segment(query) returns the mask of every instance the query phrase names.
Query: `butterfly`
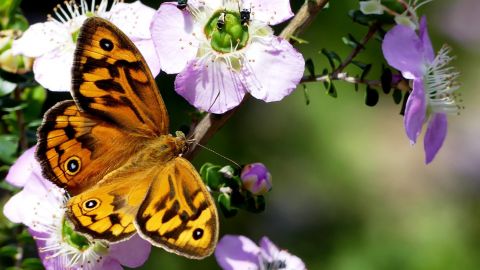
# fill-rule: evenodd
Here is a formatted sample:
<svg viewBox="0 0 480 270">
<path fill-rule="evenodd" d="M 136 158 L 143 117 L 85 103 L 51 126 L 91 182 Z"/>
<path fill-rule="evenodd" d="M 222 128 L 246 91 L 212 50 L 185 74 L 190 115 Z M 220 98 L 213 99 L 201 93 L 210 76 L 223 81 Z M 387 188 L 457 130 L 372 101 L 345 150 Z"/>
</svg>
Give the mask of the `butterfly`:
<svg viewBox="0 0 480 270">
<path fill-rule="evenodd" d="M 45 177 L 55 184 L 66 189 L 72 197 L 68 201 L 66 215 L 77 231 L 94 238 L 115 242 L 126 240 L 136 233 L 154 245 L 169 251 L 189 258 L 200 259 L 210 255 L 216 246 L 218 235 L 218 213 L 211 195 L 193 165 L 181 156 L 187 147 L 185 136 L 179 133 L 175 136 L 169 135 L 169 119 L 165 106 L 152 75 L 144 59 L 136 47 L 122 31 L 106 20 L 96 17 L 86 19 L 79 32 L 72 71 L 72 100 L 60 102 L 46 112 L 43 122 L 39 128 L 36 155 Z"/>
</svg>

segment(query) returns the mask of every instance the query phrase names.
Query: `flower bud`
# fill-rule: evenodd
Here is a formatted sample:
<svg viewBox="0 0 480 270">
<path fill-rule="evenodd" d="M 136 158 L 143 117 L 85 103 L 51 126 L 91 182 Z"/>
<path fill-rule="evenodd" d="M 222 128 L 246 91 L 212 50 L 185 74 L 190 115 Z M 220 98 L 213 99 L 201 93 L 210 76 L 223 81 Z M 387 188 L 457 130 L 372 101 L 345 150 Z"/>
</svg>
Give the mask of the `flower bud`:
<svg viewBox="0 0 480 270">
<path fill-rule="evenodd" d="M 260 163 L 253 163 L 248 165 L 247 165 L 242 169 L 241 176 L 242 183 L 244 188 L 248 190 L 255 195 L 262 195 L 271 190 L 272 186 L 272 182 L 271 175 L 267 168 L 266 168 L 264 164 Z"/>
<path fill-rule="evenodd" d="M 384 13 L 384 10 L 380 0 L 371 0 L 369 1 L 364 1 L 360 2 L 360 10 L 363 14 L 368 15 L 373 14 L 380 15 Z"/>
<path fill-rule="evenodd" d="M 33 59 L 26 57 L 22 55 L 17 55 L 13 54 L 11 47 L 14 39 L 18 38 L 21 34 L 21 32 L 17 30 L 4 30 L 0 32 L 0 68 L 6 71 L 12 73 L 23 74 L 32 70 Z"/>
</svg>

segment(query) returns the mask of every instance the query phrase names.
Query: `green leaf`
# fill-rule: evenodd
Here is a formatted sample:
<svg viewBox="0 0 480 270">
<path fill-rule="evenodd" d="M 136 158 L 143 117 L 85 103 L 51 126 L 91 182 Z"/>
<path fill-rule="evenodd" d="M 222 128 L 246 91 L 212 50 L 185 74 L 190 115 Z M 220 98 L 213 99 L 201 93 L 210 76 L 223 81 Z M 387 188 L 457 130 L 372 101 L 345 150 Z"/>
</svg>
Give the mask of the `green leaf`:
<svg viewBox="0 0 480 270">
<path fill-rule="evenodd" d="M 400 104 L 400 103 L 402 99 L 402 91 L 398 89 L 394 89 L 392 96 L 395 103 L 396 104 Z"/>
<path fill-rule="evenodd" d="M 223 176 L 219 171 L 222 168 L 218 165 L 216 165 L 209 163 L 204 163 L 200 169 L 200 174 L 203 180 L 210 188 L 214 190 L 218 190 L 220 186 L 224 183 Z"/>
<path fill-rule="evenodd" d="M 329 87 L 327 91 L 327 94 L 332 97 L 337 98 L 337 92 L 335 87 L 333 83 L 330 83 Z"/>
<path fill-rule="evenodd" d="M 304 83 L 303 86 L 303 91 L 306 105 L 308 106 L 310 103 L 310 98 L 308 92 L 307 86 Z"/>
<path fill-rule="evenodd" d="M 5 257 L 14 257 L 18 252 L 18 250 L 16 246 L 12 245 L 8 245 L 0 248 L 0 256 Z"/>
<path fill-rule="evenodd" d="M 8 112 L 13 112 L 21 110 L 27 107 L 28 107 L 28 103 L 24 102 L 17 105 L 13 107 L 3 108 L 2 109 L 3 111 Z"/>
<path fill-rule="evenodd" d="M 38 85 L 33 87 L 26 88 L 22 94 L 22 99 L 26 101 L 28 105 L 24 110 L 25 121 L 28 123 L 41 117 L 41 114 L 44 102 L 46 99 L 46 90 L 42 86 Z"/>
<path fill-rule="evenodd" d="M 310 76 L 314 77 L 315 75 L 315 69 L 314 64 L 311 58 L 310 58 L 306 60 L 305 65 L 306 68 L 310 75 Z"/>
<path fill-rule="evenodd" d="M 300 38 L 293 35 L 290 35 L 290 39 L 294 40 L 295 41 L 299 44 L 308 44 L 310 43 L 306 40 Z"/>
<path fill-rule="evenodd" d="M 231 198 L 228 194 L 222 193 L 218 196 L 217 200 L 221 210 L 225 217 L 229 218 L 235 216 L 238 212 L 237 208 L 232 206 L 231 202 Z"/>
<path fill-rule="evenodd" d="M 376 105 L 378 103 L 379 99 L 379 95 L 377 90 L 368 86 L 366 88 L 365 100 L 365 104 L 372 107 Z"/>
<path fill-rule="evenodd" d="M 27 258 L 23 260 L 21 265 L 23 269 L 28 270 L 40 270 L 44 269 L 43 265 L 40 259 L 36 258 Z"/>
<path fill-rule="evenodd" d="M 389 94 L 391 90 L 392 78 L 392 71 L 388 68 L 384 68 L 382 72 L 381 79 L 381 81 L 382 89 L 385 94 Z"/>
<path fill-rule="evenodd" d="M 362 25 L 368 26 L 370 23 L 371 22 L 375 20 L 372 16 L 369 16 L 364 14 L 359 10 L 350 10 L 348 13 L 348 14 L 352 19 L 353 21 Z"/>
<path fill-rule="evenodd" d="M 14 135 L 2 134 L 4 135 L 0 135 L 0 161 L 3 161 L 4 163 L 11 164 L 15 161 L 16 157 L 16 153 L 18 145 L 18 137 Z"/>
<path fill-rule="evenodd" d="M 367 64 L 363 69 L 363 70 L 360 77 L 361 80 L 365 80 L 365 79 L 371 70 L 372 66 L 372 64 Z"/>
<path fill-rule="evenodd" d="M 361 45 L 360 44 L 356 39 L 355 39 L 353 35 L 349 34 L 348 35 L 347 37 L 342 37 L 342 39 L 343 43 L 350 47 L 354 48 L 354 49 Z"/>
<path fill-rule="evenodd" d="M 261 196 L 249 196 L 246 201 L 246 205 L 245 210 L 246 210 L 253 213 L 259 213 L 264 211 L 265 209 L 265 201 L 264 196 L 260 195 Z"/>
<path fill-rule="evenodd" d="M 335 69 L 335 61 L 338 61 L 336 62 L 341 63 L 341 59 L 338 55 L 338 54 L 333 51 L 325 50 L 327 49 L 323 49 L 322 48 L 321 53 L 326 56 L 332 69 Z"/>
<path fill-rule="evenodd" d="M 7 95 L 13 92 L 17 86 L 17 84 L 8 81 L 3 79 L 4 78 L 0 77 L 0 97 L 3 96 Z"/>
</svg>

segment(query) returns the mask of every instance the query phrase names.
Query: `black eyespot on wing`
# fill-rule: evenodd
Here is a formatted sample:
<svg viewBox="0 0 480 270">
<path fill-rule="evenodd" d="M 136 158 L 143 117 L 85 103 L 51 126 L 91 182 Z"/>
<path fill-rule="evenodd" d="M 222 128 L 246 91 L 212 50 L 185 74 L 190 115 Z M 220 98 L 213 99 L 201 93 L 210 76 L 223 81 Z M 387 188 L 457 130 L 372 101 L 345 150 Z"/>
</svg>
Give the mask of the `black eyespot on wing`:
<svg viewBox="0 0 480 270">
<path fill-rule="evenodd" d="M 64 164 L 64 169 L 67 174 L 72 176 L 77 174 L 80 171 L 81 167 L 81 160 L 77 156 L 73 156 L 66 160 Z"/>
<path fill-rule="evenodd" d="M 90 199 L 85 201 L 83 204 L 83 208 L 86 210 L 92 210 L 98 207 L 100 203 L 99 200 L 94 198 L 95 199 Z"/>
<path fill-rule="evenodd" d="M 100 43 L 100 46 L 103 50 L 108 51 L 112 51 L 114 46 L 112 41 L 108 39 L 104 38 L 102 39 L 101 39 L 99 43 Z"/>
<path fill-rule="evenodd" d="M 203 237 L 204 232 L 203 229 L 198 228 L 193 231 L 193 235 L 192 236 L 194 240 L 198 240 Z"/>
</svg>

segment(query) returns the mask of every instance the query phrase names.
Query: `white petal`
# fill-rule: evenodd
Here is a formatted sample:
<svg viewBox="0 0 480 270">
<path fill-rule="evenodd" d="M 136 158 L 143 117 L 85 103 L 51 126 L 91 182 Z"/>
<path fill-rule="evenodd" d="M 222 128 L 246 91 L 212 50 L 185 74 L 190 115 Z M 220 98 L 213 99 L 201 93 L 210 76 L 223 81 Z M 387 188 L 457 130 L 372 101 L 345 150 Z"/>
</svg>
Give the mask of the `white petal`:
<svg viewBox="0 0 480 270">
<path fill-rule="evenodd" d="M 179 10 L 174 2 L 166 2 L 161 5 L 154 17 L 150 28 L 152 36 L 162 68 L 168 74 L 178 73 L 183 70 L 188 62 L 196 57 L 198 49 L 198 41 L 194 34 L 196 31 L 193 18 L 187 9 L 183 10 Z"/>
<path fill-rule="evenodd" d="M 150 39 L 142 39 L 144 40 L 140 40 L 134 41 L 134 43 L 137 47 L 146 61 L 148 65 L 153 76 L 154 77 L 155 77 L 160 73 L 161 65 L 152 40 Z"/>
<path fill-rule="evenodd" d="M 73 58 L 74 46 L 71 47 L 53 51 L 36 58 L 33 67 L 35 78 L 42 86 L 51 91 L 70 91 L 71 87 L 71 71 L 73 63 Z"/>
<path fill-rule="evenodd" d="M 108 19 L 118 27 L 130 38 L 134 40 L 137 38 L 144 39 L 149 39 L 151 36 L 150 30 L 150 26 L 153 17 L 155 13 L 155 10 L 143 4 L 139 1 L 136 1 L 132 3 L 121 3 L 115 4 L 109 12 L 107 12 L 106 17 Z"/>
<path fill-rule="evenodd" d="M 66 44 L 73 43 L 72 37 L 67 26 L 53 21 L 49 21 L 44 23 L 37 23 L 30 26 L 25 32 L 22 37 L 14 41 L 12 47 L 12 52 L 15 54 L 22 54 L 29 57 L 38 57 L 46 53 L 56 49 Z"/>
<path fill-rule="evenodd" d="M 275 25 L 285 21 L 292 17 L 294 15 L 291 9 L 289 0 L 267 0 L 269 1 L 261 0 L 245 0 L 241 2 L 241 9 L 251 9 L 251 20 L 257 20 L 268 23 L 270 25 Z"/>
<path fill-rule="evenodd" d="M 208 60 L 203 63 L 199 63 L 195 60 L 189 63 L 185 69 L 181 73 L 177 75 L 175 82 L 175 90 L 187 100 L 191 104 L 198 109 L 209 112 L 219 114 L 223 113 L 239 105 L 243 99 L 245 92 L 245 87 L 241 84 L 237 72 L 230 70 L 224 61 L 220 59 L 214 62 Z"/>
<path fill-rule="evenodd" d="M 285 40 L 280 38 L 273 38 L 268 42 L 255 42 L 249 45 L 245 53 L 245 62 L 242 67 L 243 81 L 247 86 L 248 91 L 256 98 L 261 99 L 267 102 L 278 101 L 291 93 L 296 87 L 303 76 L 305 63 L 302 55 L 292 47 L 292 45 Z"/>
</svg>

